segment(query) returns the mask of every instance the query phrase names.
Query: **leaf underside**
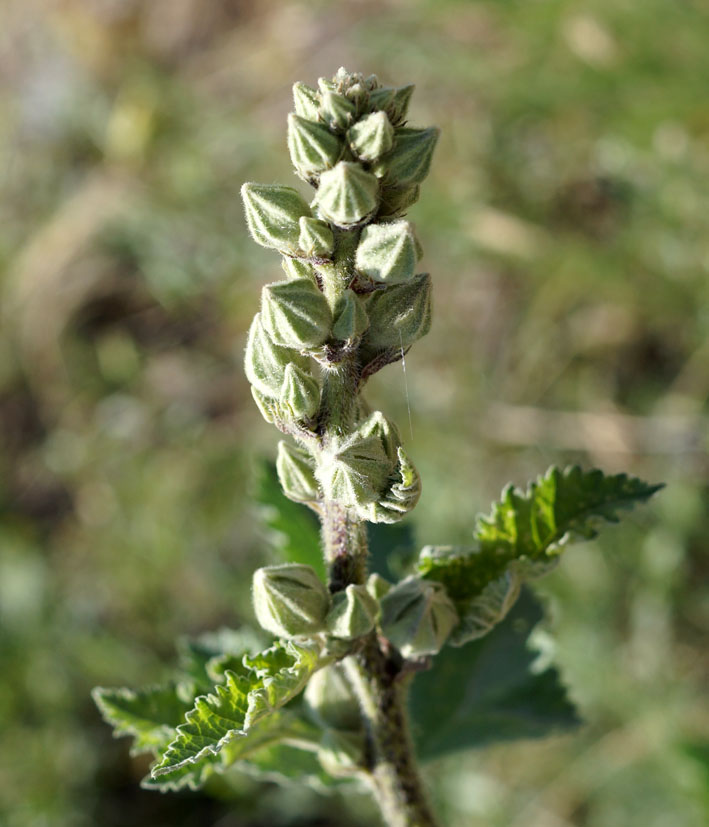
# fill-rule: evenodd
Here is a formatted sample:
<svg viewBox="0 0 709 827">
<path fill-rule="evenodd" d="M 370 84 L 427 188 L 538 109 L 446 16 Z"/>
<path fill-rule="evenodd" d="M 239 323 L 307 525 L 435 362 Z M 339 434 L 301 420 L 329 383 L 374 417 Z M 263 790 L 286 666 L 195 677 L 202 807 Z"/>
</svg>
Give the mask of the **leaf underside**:
<svg viewBox="0 0 709 827">
<path fill-rule="evenodd" d="M 411 690 L 410 708 L 415 739 L 419 755 L 425 760 L 463 749 L 477 748 L 492 742 L 541 737 L 570 730 L 582 723 L 554 667 L 538 671 L 533 668 L 538 654 L 529 647 L 529 636 L 544 614 L 539 601 L 529 589 L 523 588 L 520 598 L 505 620 L 484 638 L 468 644 L 464 652 L 446 647 L 435 658 L 431 669 L 416 676 Z"/>
</svg>

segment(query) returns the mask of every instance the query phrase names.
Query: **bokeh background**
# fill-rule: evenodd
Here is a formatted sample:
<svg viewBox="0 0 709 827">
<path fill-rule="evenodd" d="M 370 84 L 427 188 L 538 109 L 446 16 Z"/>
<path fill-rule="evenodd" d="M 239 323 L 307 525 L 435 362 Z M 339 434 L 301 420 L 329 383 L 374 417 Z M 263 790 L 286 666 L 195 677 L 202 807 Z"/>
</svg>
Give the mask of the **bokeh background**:
<svg viewBox="0 0 709 827">
<path fill-rule="evenodd" d="M 699 827 L 709 822 L 709 738 L 707 625 L 709 321 L 709 7 L 700 0 L 592 0 L 301 2 L 290 0 L 1 0 L 0 5 L 0 728 L 0 823 L 9 827 L 340 825 L 374 824 L 373 810 L 362 796 L 331 796 L 239 778 L 227 789 L 163 796 L 138 789 L 146 762 L 128 757 L 128 741 L 114 741 L 88 698 L 92 685 L 143 685 L 166 676 L 178 635 L 249 621 L 249 576 L 268 553 L 250 497 L 258 461 L 275 453 L 276 434 L 256 412 L 240 364 L 245 335 L 264 282 L 279 277 L 278 259 L 247 239 L 237 190 L 244 180 L 294 183 L 284 143 L 292 81 L 312 83 L 343 65 L 395 84 L 416 83 L 410 123 L 443 128 L 437 155 L 420 203 L 412 209 L 435 283 L 435 327 L 406 359 L 372 380 L 369 398 L 398 422 L 424 479 L 424 496 L 411 521 L 421 543 L 465 542 L 474 521 L 509 479 L 521 484 L 553 463 L 581 462 L 669 483 L 654 503 L 597 542 L 572 549 L 559 569 L 539 585 L 550 617 L 537 642 L 560 666 L 588 725 L 573 734 L 457 755 L 425 770 L 435 798 L 450 827 Z"/>
</svg>

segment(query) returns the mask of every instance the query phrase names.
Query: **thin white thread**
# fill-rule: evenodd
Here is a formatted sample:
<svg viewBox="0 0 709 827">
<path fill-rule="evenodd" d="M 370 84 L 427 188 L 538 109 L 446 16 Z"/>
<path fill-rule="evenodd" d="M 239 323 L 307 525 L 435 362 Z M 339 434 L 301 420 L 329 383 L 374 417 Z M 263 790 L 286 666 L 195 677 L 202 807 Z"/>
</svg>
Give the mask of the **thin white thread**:
<svg viewBox="0 0 709 827">
<path fill-rule="evenodd" d="M 410 401 L 406 368 L 405 357 L 403 346 L 403 337 L 400 329 L 401 357 L 405 387 L 405 392 L 407 405 L 408 415 L 411 437 L 413 441 L 413 434 L 412 419 Z"/>
</svg>

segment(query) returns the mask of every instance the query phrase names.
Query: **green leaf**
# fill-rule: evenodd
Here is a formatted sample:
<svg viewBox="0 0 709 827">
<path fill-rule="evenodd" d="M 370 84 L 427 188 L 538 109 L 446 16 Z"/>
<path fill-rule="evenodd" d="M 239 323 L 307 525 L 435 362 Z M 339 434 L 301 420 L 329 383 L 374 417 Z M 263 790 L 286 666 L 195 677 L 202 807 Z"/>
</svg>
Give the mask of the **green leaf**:
<svg viewBox="0 0 709 827">
<path fill-rule="evenodd" d="M 221 751 L 231 743 L 231 755 L 240 748 L 238 742 L 241 738 L 243 747 L 247 749 L 249 740 L 258 739 L 262 730 L 256 730 L 255 725 L 277 711 L 301 691 L 314 671 L 327 662 L 320 654 L 319 648 L 313 644 L 301 645 L 288 641 L 277 644 L 259 655 L 243 658 L 248 671 L 245 675 L 230 671 L 225 672 L 226 683 L 216 686 L 213 693 L 197 698 L 184 723 L 177 727 L 177 737 L 167 748 L 159 761 L 152 769 L 152 778 L 175 784 L 190 783 L 201 783 L 214 766 L 222 763 Z M 276 718 L 264 727 L 278 724 Z"/>
<path fill-rule="evenodd" d="M 174 735 L 175 728 L 183 721 L 193 702 L 192 696 L 185 700 L 185 690 L 189 691 L 188 686 L 172 683 L 167 685 L 151 687 L 136 691 L 122 688 L 114 689 L 98 687 L 93 690 L 92 696 L 106 722 L 113 726 L 115 736 L 132 735 L 135 739 L 131 749 L 131 754 L 136 754 L 158 750 L 166 747 Z"/>
<path fill-rule="evenodd" d="M 263 462 L 259 470 L 255 495 L 262 521 L 267 531 L 267 537 L 274 551 L 280 559 L 286 562 L 300 563 L 312 566 L 323 580 L 326 576 L 320 543 L 319 523 L 315 514 L 306 507 L 290 500 L 283 494 L 275 467 L 272 463 Z"/>
<path fill-rule="evenodd" d="M 598 521 L 618 522 L 618 510 L 631 508 L 637 503 L 645 501 L 663 486 L 649 484 L 624 474 L 606 476 L 599 469 L 586 472 L 575 466 L 562 471 L 554 467 L 530 485 L 526 492 L 512 486 L 506 488 L 499 503 L 495 504 L 489 516 L 479 516 L 475 530 L 475 545 L 469 548 L 428 548 L 423 551 L 417 568 L 423 577 L 443 582 L 454 601 L 466 600 L 479 595 L 488 584 L 504 575 L 514 560 L 533 565 L 525 572 L 520 568 L 520 573 L 531 576 L 541 573 L 536 564 L 549 562 L 559 555 L 567 543 L 575 539 L 590 539 L 596 536 Z"/>
<path fill-rule="evenodd" d="M 209 691 L 215 684 L 223 681 L 225 670 L 242 671 L 242 656 L 262 649 L 271 639 L 249 627 L 236 630 L 225 628 L 203 634 L 195 638 L 183 638 L 178 641 L 179 667 L 182 673 L 197 684 L 198 691 Z"/>
<path fill-rule="evenodd" d="M 468 644 L 463 652 L 446 647 L 434 658 L 432 670 L 418 674 L 413 683 L 410 699 L 410 708 L 417 747 L 422 758 L 431 759 L 454 751 L 482 746 L 497 741 L 540 737 L 574 728 L 581 722 L 554 667 L 536 671 L 534 665 L 537 655 L 529 646 L 529 635 L 543 616 L 542 606 L 530 590 L 524 589 L 516 605 L 504 621 L 483 639 Z"/>
</svg>

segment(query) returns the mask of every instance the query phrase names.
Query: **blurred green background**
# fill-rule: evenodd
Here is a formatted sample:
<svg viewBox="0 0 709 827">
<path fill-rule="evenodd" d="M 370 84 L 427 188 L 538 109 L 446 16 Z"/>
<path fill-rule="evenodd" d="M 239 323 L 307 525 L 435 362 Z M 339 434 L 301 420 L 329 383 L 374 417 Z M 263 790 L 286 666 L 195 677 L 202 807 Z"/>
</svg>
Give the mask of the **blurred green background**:
<svg viewBox="0 0 709 827">
<path fill-rule="evenodd" d="M 438 806 L 451 827 L 699 827 L 709 822 L 708 591 L 709 411 L 709 9 L 704 2 L 528 0 L 296 2 L 292 0 L 3 0 L 0 4 L 0 304 L 0 823 L 6 827 L 340 825 L 374 824 L 372 807 L 363 796 L 326 796 L 238 778 L 228 792 L 161 795 L 137 788 L 147 764 L 128 757 L 128 740 L 113 741 L 88 696 L 92 685 L 143 685 L 166 676 L 177 636 L 250 620 L 249 575 L 265 558 L 267 548 L 249 497 L 258 460 L 275 454 L 276 433 L 259 418 L 241 368 L 241 352 L 262 284 L 280 274 L 278 258 L 248 240 L 237 191 L 243 181 L 294 183 L 284 142 L 291 83 L 333 74 L 341 64 L 393 84 L 416 83 L 410 123 L 443 128 L 432 172 L 413 211 L 435 286 L 435 327 L 406 357 L 411 430 L 403 371 L 397 364 L 372 380 L 368 398 L 398 422 L 424 480 L 424 495 L 411 521 L 421 544 L 462 542 L 507 479 L 521 484 L 553 463 L 576 461 L 669 483 L 657 500 L 598 542 L 572 549 L 559 569 L 540 584 L 550 619 L 537 636 L 544 657 L 554 656 L 588 724 L 573 734 L 457 755 L 425 770 Z"/>
</svg>

